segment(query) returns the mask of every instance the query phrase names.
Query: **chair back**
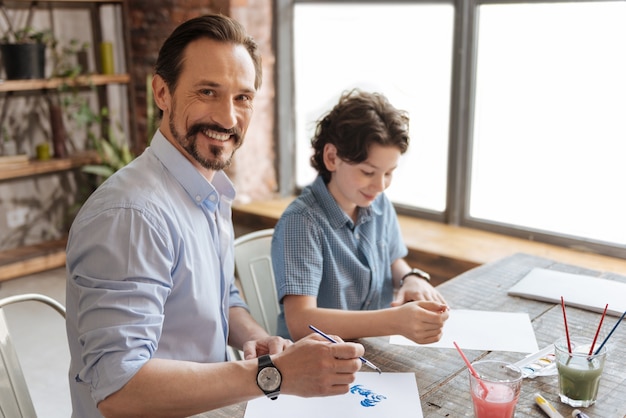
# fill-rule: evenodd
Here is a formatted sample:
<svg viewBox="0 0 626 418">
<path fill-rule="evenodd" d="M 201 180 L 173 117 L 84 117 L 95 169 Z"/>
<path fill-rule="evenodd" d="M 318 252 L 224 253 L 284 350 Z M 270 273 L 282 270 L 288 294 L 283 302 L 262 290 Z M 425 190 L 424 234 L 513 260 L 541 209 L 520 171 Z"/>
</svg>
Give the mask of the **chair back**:
<svg viewBox="0 0 626 418">
<path fill-rule="evenodd" d="M 35 301 L 44 303 L 52 307 L 65 318 L 65 309 L 63 305 L 48 296 L 37 294 L 23 294 L 0 299 L 0 418 L 36 418 L 35 408 L 12 340 L 3 310 L 4 306 L 14 303 L 29 301 Z"/>
<path fill-rule="evenodd" d="M 234 241 L 235 251 L 235 261 L 236 273 L 241 283 L 242 292 L 252 315 L 259 324 L 264 327 L 270 335 L 276 335 L 277 319 L 280 310 L 277 295 L 271 258 L 271 244 L 273 229 L 266 229 L 247 234 L 239 237 Z"/>
</svg>

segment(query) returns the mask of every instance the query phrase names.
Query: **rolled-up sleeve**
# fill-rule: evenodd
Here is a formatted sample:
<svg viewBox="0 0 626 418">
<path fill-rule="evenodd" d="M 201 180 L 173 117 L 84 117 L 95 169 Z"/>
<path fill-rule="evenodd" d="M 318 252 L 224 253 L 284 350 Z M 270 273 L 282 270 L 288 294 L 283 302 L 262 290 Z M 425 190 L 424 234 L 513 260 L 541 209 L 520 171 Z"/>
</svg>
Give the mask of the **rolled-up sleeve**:
<svg viewBox="0 0 626 418">
<path fill-rule="evenodd" d="M 111 208 L 91 219 L 85 219 L 75 227 L 74 233 L 68 246 L 68 269 L 71 273 L 67 290 L 74 295 L 68 298 L 68 321 L 76 320 L 75 329 L 82 366 L 76 373 L 78 380 L 90 386 L 93 399 L 96 403 L 118 390 L 155 354 L 162 331 L 165 304 L 172 287 L 171 277 L 172 253 L 156 228 L 152 226 L 146 213 L 136 208 Z"/>
</svg>

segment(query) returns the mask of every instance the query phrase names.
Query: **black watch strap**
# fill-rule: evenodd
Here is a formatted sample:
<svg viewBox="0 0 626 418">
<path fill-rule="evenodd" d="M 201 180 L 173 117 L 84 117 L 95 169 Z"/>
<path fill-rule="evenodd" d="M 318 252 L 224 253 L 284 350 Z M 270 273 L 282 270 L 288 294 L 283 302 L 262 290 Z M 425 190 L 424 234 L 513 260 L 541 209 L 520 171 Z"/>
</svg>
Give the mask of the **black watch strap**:
<svg viewBox="0 0 626 418">
<path fill-rule="evenodd" d="M 409 272 L 404 275 L 400 280 L 399 287 L 402 287 L 406 278 L 412 275 L 414 275 L 423 279 L 429 282 L 430 282 L 430 275 L 424 271 L 420 269 L 416 268 L 412 268 Z"/>
</svg>

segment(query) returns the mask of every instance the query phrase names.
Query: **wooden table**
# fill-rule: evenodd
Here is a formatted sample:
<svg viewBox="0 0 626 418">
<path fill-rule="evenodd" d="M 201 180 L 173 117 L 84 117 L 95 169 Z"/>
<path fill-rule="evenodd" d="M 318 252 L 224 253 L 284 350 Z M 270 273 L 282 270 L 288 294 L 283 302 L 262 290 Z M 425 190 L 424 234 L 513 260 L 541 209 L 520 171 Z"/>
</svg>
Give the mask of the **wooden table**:
<svg viewBox="0 0 626 418">
<path fill-rule="evenodd" d="M 520 280 L 534 267 L 595 276 L 626 283 L 626 276 L 580 268 L 525 254 L 518 254 L 472 269 L 437 287 L 453 309 L 468 309 L 509 312 L 527 312 L 531 319 L 539 347 L 543 348 L 565 334 L 561 305 L 508 296 L 507 290 Z M 367 357 L 385 372 L 415 372 L 424 417 L 472 417 L 473 413 L 469 391 L 468 374 L 465 364 L 455 349 L 448 349 L 392 345 L 388 343 L 388 337 L 360 339 L 365 348 Z M 583 409 L 591 418 L 626 418 L 626 323 L 619 326 L 607 344 L 609 351 L 599 391 L 597 405 Z M 538 392 L 548 399 L 565 418 L 570 418 L 573 408 L 559 402 L 557 375 L 524 379 L 515 417 L 546 417 L 534 402 L 534 394 Z M 594 336 L 600 318 L 600 314 L 567 306 L 567 317 L 570 334 Z M 464 350 L 470 361 L 481 359 L 502 359 L 513 362 L 521 360 L 524 355 L 519 353 Z M 244 403 L 198 415 L 197 418 L 239 418 L 244 416 L 245 407 Z M 600 338 L 604 338 L 619 318 L 606 316 Z"/>
</svg>

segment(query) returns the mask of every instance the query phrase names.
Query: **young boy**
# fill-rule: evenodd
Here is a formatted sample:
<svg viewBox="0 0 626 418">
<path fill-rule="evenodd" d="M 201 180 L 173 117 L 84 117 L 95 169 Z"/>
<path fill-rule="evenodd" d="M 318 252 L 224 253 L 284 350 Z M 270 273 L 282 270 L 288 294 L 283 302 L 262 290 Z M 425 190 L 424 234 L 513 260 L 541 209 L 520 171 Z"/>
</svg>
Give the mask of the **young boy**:
<svg viewBox="0 0 626 418">
<path fill-rule="evenodd" d="M 408 115 L 393 107 L 383 95 L 354 90 L 343 94 L 337 105 L 318 122 L 312 144 L 314 152 L 311 163 L 319 175 L 285 211 L 276 226 L 272 243 L 272 258 L 281 310 L 278 320 L 278 335 L 297 340 L 310 333 L 309 324 L 348 340 L 364 337 L 400 334 L 421 344 L 436 342 L 441 338 L 443 325 L 448 317 L 448 311 L 444 298 L 429 284 L 427 274 L 411 268 L 404 259 L 408 251 L 402 240 L 395 210 L 383 192 L 389 186 L 400 157 L 409 148 Z"/>
</svg>

